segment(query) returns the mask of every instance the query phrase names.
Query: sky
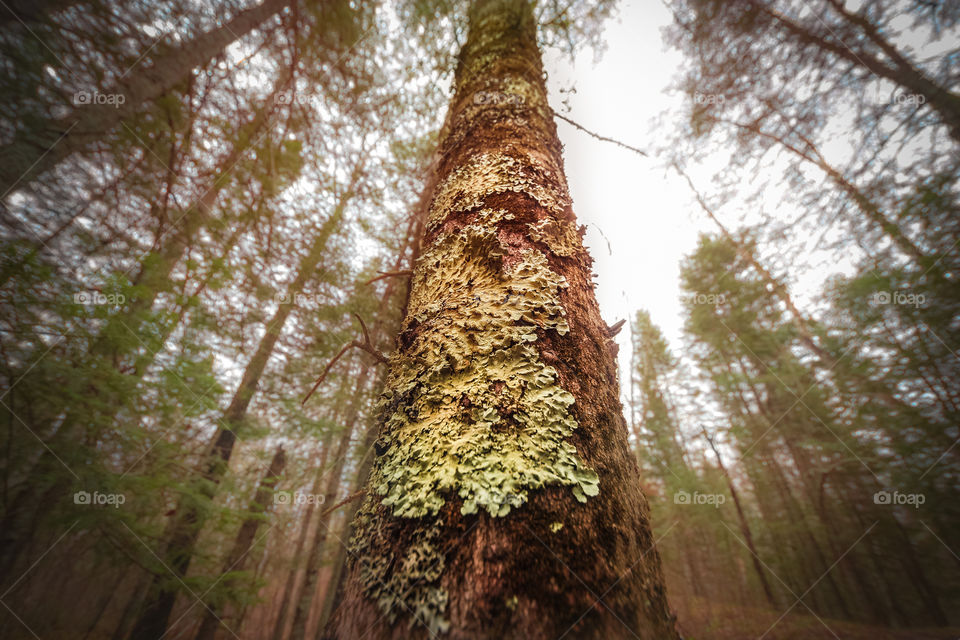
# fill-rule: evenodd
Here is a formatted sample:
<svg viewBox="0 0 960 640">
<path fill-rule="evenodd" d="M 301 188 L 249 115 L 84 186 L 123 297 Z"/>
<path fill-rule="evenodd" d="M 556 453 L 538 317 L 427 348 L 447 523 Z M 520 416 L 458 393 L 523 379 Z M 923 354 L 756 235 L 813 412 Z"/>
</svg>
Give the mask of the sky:
<svg viewBox="0 0 960 640">
<path fill-rule="evenodd" d="M 637 308 L 646 308 L 677 352 L 680 348 L 683 320 L 680 298 L 679 261 L 694 250 L 699 232 L 717 230 L 694 202 L 689 188 L 680 177 L 664 168 L 662 159 L 646 157 L 593 137 L 558 119 L 558 133 L 564 145 L 565 168 L 577 218 L 587 229 L 585 240 L 595 261 L 597 296 L 607 324 L 632 317 Z M 683 60 L 679 51 L 666 48 L 660 29 L 671 22 L 670 14 L 659 0 L 630 0 L 620 3 L 618 13 L 607 22 L 603 37 L 608 47 L 597 63 L 591 49 L 580 52 L 572 63 L 556 51 L 544 51 L 551 105 L 558 111 L 592 131 L 641 149 L 653 148 L 656 141 L 655 119 L 667 110 L 682 118 L 684 95 L 669 88 Z M 621 371 L 625 373 L 630 354 L 629 330 L 626 326 L 619 335 Z M 574 84 L 576 93 L 564 92 Z M 563 108 L 565 99 L 571 110 Z"/>
</svg>

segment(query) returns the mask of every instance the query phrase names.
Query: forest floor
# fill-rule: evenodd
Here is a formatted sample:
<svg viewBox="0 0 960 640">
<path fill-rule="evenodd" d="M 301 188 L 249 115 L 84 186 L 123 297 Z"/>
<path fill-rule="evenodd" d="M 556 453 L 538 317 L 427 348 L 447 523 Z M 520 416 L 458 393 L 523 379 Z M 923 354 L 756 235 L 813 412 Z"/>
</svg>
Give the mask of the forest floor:
<svg viewBox="0 0 960 640">
<path fill-rule="evenodd" d="M 774 610 L 713 603 L 700 599 L 693 599 L 674 603 L 678 613 L 678 625 L 684 640 L 829 640 L 957 640 L 960 636 L 960 629 L 889 629 L 875 626 L 815 617 L 798 605 L 786 615 Z"/>
</svg>

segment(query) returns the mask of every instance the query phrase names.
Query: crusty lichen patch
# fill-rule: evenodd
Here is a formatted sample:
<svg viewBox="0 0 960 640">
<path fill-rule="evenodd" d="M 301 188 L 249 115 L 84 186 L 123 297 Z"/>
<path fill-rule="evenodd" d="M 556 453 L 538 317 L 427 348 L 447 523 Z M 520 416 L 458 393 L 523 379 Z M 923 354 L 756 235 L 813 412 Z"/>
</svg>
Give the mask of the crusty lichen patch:
<svg viewBox="0 0 960 640">
<path fill-rule="evenodd" d="M 537 331 L 554 331 L 562 335 L 569 330 L 558 295 L 567 282 L 551 270 L 542 252 L 526 249 L 511 266 L 504 266 L 504 251 L 493 227 L 470 225 L 439 239 L 419 261 L 414 278 L 406 328 L 416 336 L 403 357 L 395 359 L 382 403 L 387 413 L 381 439 L 386 450 L 379 462 L 374 488 L 395 516 L 416 518 L 436 514 L 449 496 L 463 499 L 462 513 L 469 514 L 484 508 L 491 516 L 503 516 L 527 501 L 529 490 L 551 485 L 570 486 L 579 501 L 598 493 L 598 476 L 580 461 L 574 446 L 566 440 L 578 426 L 570 411 L 575 398 L 558 384 L 556 369 L 542 362 L 536 349 Z"/>
<path fill-rule="evenodd" d="M 542 207 L 555 216 L 560 216 L 569 203 L 566 186 L 561 172 L 532 158 L 520 158 L 501 153 L 477 154 L 453 171 L 437 188 L 429 211 L 428 227 L 432 229 L 438 226 L 452 213 L 482 207 L 484 196 L 507 192 L 523 193 L 535 199 Z"/>
<path fill-rule="evenodd" d="M 445 618 L 448 596 L 447 591 L 437 584 L 445 567 L 444 555 L 438 547 L 438 538 L 440 534 L 439 522 L 418 526 L 411 536 L 416 542 L 406 548 L 402 554 L 377 554 L 368 552 L 376 535 L 370 528 L 370 518 L 374 502 L 368 497 L 358 515 L 356 531 L 350 545 L 351 552 L 362 559 L 359 570 L 360 582 L 367 596 L 373 599 L 391 622 L 395 622 L 398 615 L 407 614 L 409 628 L 418 622 L 427 626 L 433 635 L 449 630 L 449 623 Z"/>
</svg>

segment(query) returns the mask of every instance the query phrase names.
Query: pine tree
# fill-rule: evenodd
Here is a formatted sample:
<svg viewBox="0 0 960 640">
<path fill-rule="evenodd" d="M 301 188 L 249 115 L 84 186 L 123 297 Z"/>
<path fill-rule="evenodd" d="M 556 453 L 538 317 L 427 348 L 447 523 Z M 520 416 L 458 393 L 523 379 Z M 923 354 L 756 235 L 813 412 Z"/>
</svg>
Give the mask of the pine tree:
<svg viewBox="0 0 960 640">
<path fill-rule="evenodd" d="M 675 638 L 649 519 L 618 398 L 612 344 L 590 286 L 590 262 L 577 233 L 564 178 L 559 144 L 546 98 L 532 10 L 526 1 L 481 0 L 470 9 L 470 34 L 461 52 L 455 80 L 456 90 L 438 152 L 437 180 L 424 233 L 423 251 L 414 272 L 410 301 L 380 406 L 380 434 L 375 445 L 378 455 L 364 505 L 359 512 L 340 605 L 323 637 L 395 637 L 399 625 L 418 625 L 417 638 L 443 629 L 459 637 L 556 637 L 568 631 L 582 638 Z"/>
</svg>

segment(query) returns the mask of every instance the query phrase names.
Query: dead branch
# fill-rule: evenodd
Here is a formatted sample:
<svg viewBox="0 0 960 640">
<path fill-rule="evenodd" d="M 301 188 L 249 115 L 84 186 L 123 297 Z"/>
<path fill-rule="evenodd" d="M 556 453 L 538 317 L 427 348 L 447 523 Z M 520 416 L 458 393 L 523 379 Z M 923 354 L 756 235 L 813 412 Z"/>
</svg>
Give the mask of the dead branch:
<svg viewBox="0 0 960 640">
<path fill-rule="evenodd" d="M 390 361 L 373 345 L 365 323 L 359 315 L 353 314 L 360 324 L 364 339 L 362 342 L 358 340 L 354 340 L 344 345 L 325 367 L 319 378 L 301 402 L 302 407 L 323 382 L 336 362 L 351 348 L 358 348 L 368 353 L 374 357 L 379 364 L 386 364 Z"/>
<path fill-rule="evenodd" d="M 578 123 L 554 111 L 554 115 L 558 118 L 570 124 L 576 128 L 601 141 L 612 143 L 638 154 L 646 157 L 649 153 L 615 139 L 598 134 L 584 127 Z"/>
<path fill-rule="evenodd" d="M 352 494 L 351 494 L 344 499 L 339 502 L 328 509 L 321 513 L 321 517 L 327 515 L 340 507 L 345 505 L 353 501 L 362 497 L 367 493 L 366 489 L 362 489 Z"/>
</svg>

